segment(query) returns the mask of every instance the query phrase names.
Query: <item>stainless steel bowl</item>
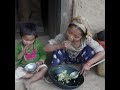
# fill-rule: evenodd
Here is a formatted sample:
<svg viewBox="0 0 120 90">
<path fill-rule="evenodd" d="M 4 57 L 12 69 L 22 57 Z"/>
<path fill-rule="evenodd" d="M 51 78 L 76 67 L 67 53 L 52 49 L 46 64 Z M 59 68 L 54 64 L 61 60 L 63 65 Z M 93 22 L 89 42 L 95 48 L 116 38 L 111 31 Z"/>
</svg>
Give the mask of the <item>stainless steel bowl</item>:
<svg viewBox="0 0 120 90">
<path fill-rule="evenodd" d="M 36 63 L 30 63 L 28 64 L 24 67 L 25 71 L 30 72 L 34 72 L 35 71 L 37 67 Z"/>
<path fill-rule="evenodd" d="M 74 79 L 78 78 L 79 74 L 79 72 L 77 71 L 72 71 L 74 72 L 70 73 L 70 77 L 73 79 Z"/>
</svg>

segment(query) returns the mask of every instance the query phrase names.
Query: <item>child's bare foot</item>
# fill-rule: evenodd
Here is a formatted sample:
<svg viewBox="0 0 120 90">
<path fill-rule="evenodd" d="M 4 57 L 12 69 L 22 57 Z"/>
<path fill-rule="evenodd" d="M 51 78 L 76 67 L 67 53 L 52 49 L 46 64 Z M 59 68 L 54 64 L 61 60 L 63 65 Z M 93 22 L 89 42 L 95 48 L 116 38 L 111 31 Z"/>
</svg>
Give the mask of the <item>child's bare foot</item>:
<svg viewBox="0 0 120 90">
<path fill-rule="evenodd" d="M 24 83 L 26 89 L 29 90 L 30 90 L 31 82 L 28 80 L 27 79 Z"/>
</svg>

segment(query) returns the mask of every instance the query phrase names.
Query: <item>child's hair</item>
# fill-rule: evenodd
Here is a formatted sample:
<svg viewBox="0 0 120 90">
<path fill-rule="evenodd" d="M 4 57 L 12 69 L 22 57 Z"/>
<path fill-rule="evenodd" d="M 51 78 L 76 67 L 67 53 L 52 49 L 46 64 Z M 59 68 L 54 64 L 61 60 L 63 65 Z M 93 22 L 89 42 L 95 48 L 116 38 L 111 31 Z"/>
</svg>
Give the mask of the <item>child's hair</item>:
<svg viewBox="0 0 120 90">
<path fill-rule="evenodd" d="M 97 39 L 101 41 L 105 41 L 105 31 L 104 30 L 97 33 Z"/>
<path fill-rule="evenodd" d="M 21 37 L 25 35 L 34 35 L 36 39 L 37 35 L 36 30 L 36 25 L 34 23 L 30 22 L 25 22 L 27 23 L 21 23 L 20 26 L 20 35 Z"/>
</svg>

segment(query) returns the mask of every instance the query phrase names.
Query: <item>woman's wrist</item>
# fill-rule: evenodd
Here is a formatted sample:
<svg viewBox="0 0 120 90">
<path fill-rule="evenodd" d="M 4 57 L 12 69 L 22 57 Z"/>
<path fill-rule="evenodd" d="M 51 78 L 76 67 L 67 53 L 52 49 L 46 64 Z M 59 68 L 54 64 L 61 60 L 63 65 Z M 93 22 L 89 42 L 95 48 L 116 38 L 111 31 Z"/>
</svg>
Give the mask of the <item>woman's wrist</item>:
<svg viewBox="0 0 120 90">
<path fill-rule="evenodd" d="M 90 62 L 86 62 L 86 65 L 91 66 L 92 64 Z"/>
</svg>

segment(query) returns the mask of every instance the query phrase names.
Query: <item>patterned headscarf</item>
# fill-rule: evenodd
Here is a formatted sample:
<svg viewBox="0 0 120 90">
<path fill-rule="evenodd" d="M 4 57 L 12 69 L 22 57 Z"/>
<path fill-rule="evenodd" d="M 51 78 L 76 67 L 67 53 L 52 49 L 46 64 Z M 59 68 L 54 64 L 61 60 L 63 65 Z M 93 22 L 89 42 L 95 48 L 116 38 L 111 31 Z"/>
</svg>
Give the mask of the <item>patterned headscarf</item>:
<svg viewBox="0 0 120 90">
<path fill-rule="evenodd" d="M 71 24 L 73 24 L 79 27 L 83 30 L 84 33 L 86 33 L 86 38 L 91 37 L 92 37 L 92 35 L 88 29 L 86 28 L 84 24 L 86 23 L 86 19 L 82 17 L 78 16 L 76 17 L 74 17 L 71 22 Z"/>
</svg>

